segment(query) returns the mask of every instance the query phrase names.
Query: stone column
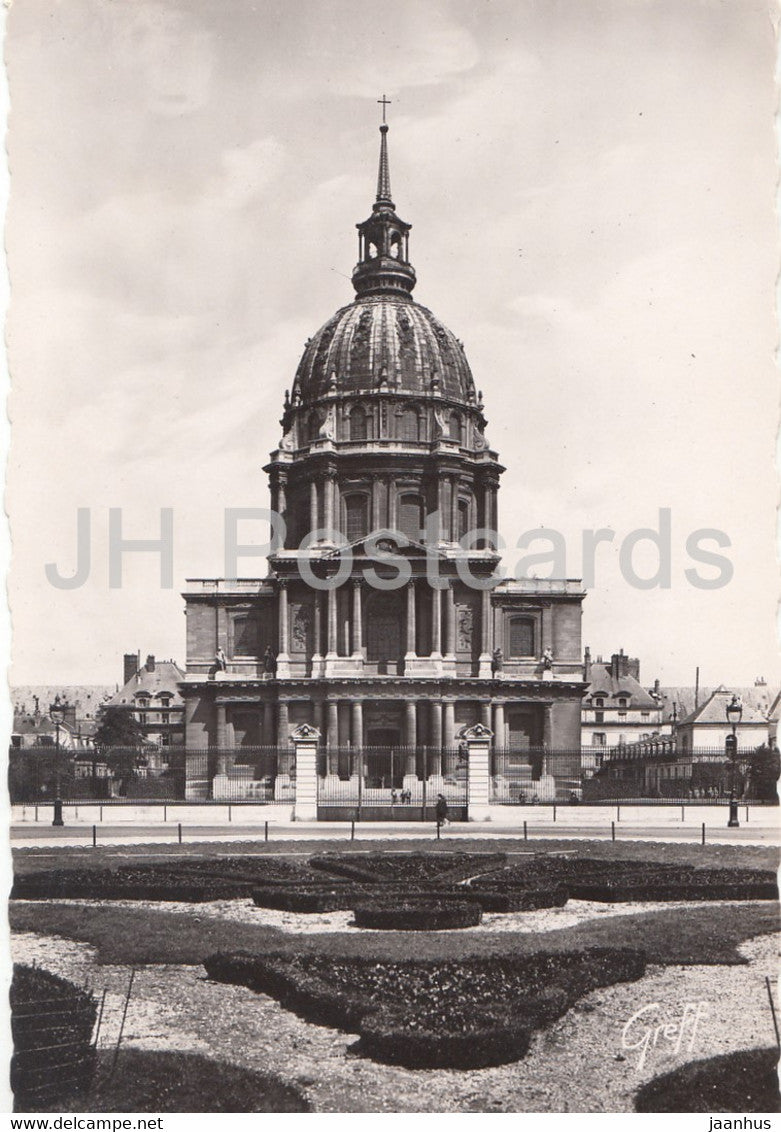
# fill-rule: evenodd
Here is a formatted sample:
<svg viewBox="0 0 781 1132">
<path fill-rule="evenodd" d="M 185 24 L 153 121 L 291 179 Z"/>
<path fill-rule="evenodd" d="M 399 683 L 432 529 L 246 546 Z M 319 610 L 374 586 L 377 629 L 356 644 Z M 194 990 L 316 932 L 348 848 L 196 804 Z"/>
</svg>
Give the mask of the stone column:
<svg viewBox="0 0 781 1132">
<path fill-rule="evenodd" d="M 277 507 L 276 509 L 281 516 L 285 517 L 286 509 L 286 475 L 280 472 L 278 476 L 277 501 Z"/>
<path fill-rule="evenodd" d="M 318 499 L 317 482 L 313 479 L 310 483 L 310 533 L 318 528 L 318 518 L 319 514 Z"/>
<path fill-rule="evenodd" d="M 505 716 L 505 706 L 504 702 L 496 702 L 494 705 L 494 721 L 493 725 L 495 746 L 500 749 L 506 749 Z"/>
<path fill-rule="evenodd" d="M 337 591 L 334 587 L 327 590 L 327 648 L 326 659 L 333 659 L 337 657 L 337 630 L 338 626 L 337 619 Z"/>
<path fill-rule="evenodd" d="M 388 525 L 390 529 L 396 529 L 398 525 L 397 506 L 398 500 L 395 481 L 391 477 L 388 481 Z"/>
<path fill-rule="evenodd" d="M 481 725 L 487 729 L 490 729 L 491 719 L 491 705 L 490 701 L 485 701 L 480 704 Z"/>
<path fill-rule="evenodd" d="M 226 705 L 218 702 L 215 707 L 217 762 L 215 776 L 212 782 L 212 798 L 221 798 L 228 796 L 228 784 L 227 773 L 229 758 L 227 750 L 227 732 Z"/>
<path fill-rule="evenodd" d="M 334 496 L 335 478 L 334 473 L 329 471 L 326 475 L 324 483 L 324 527 L 329 530 L 333 530 L 335 526 L 334 521 Z"/>
<path fill-rule="evenodd" d="M 451 660 L 455 658 L 456 646 L 456 630 L 455 601 L 452 582 L 444 592 L 445 598 L 445 656 Z"/>
<path fill-rule="evenodd" d="M 446 699 L 443 701 L 444 723 L 443 729 L 444 731 L 443 742 L 445 748 L 450 749 L 455 745 L 455 701 L 451 699 Z"/>
<path fill-rule="evenodd" d="M 371 519 L 373 531 L 379 530 L 382 526 L 380 511 L 380 484 L 378 478 L 373 478 L 371 488 Z"/>
<path fill-rule="evenodd" d="M 278 677 L 289 677 L 289 627 L 287 579 L 279 578 L 277 584 L 278 606 L 278 640 L 277 669 L 276 673 Z"/>
<path fill-rule="evenodd" d="M 459 537 L 458 522 L 458 476 L 450 476 L 451 487 L 450 526 L 451 542 L 457 542 Z"/>
<path fill-rule="evenodd" d="M 409 698 L 405 703 L 405 745 L 406 749 L 405 758 L 404 784 L 406 788 L 408 778 L 417 782 L 416 763 L 417 731 L 417 705 L 415 700 Z"/>
<path fill-rule="evenodd" d="M 416 635 L 415 584 L 412 580 L 408 583 L 406 593 L 407 599 L 406 622 L 406 659 L 414 659 L 416 656 Z"/>
<path fill-rule="evenodd" d="M 441 591 L 435 588 L 429 587 L 431 595 L 432 608 L 431 627 L 431 657 L 437 659 L 441 659 L 442 651 Z"/>
<path fill-rule="evenodd" d="M 274 746 L 274 704 L 269 700 L 263 702 L 263 746 Z"/>
<path fill-rule="evenodd" d="M 291 737 L 295 750 L 296 782 L 296 793 L 293 814 L 295 821 L 315 821 L 317 817 L 317 794 L 318 790 L 317 769 L 317 755 L 320 732 L 315 728 L 305 724 L 296 728 Z"/>
<path fill-rule="evenodd" d="M 438 541 L 448 541 L 447 530 L 447 518 L 445 512 L 445 482 L 443 476 L 437 477 L 437 511 L 439 515 L 439 520 Z"/>
<path fill-rule="evenodd" d="M 353 747 L 359 750 L 363 745 L 363 703 L 359 700 L 352 701 L 351 738 L 351 742 Z"/>
<path fill-rule="evenodd" d="M 462 729 L 459 736 L 468 746 L 468 821 L 491 821 L 490 798 L 490 744 L 493 736 L 491 730 L 479 724 L 475 726 Z"/>
<path fill-rule="evenodd" d="M 327 744 L 329 752 L 333 752 L 335 759 L 339 744 L 338 700 L 331 698 L 327 699 Z M 329 766 L 332 760 L 329 757 Z"/>
<path fill-rule="evenodd" d="M 443 721 L 442 703 L 431 699 L 429 723 L 430 733 L 429 737 L 432 750 L 428 767 L 429 775 L 433 777 L 441 777 L 442 771 Z"/>
<path fill-rule="evenodd" d="M 289 705 L 287 701 L 279 700 L 277 707 L 277 748 L 286 748 L 290 745 L 289 726 Z"/>
<path fill-rule="evenodd" d="M 314 594 L 313 642 L 313 662 L 319 662 L 322 658 L 321 650 L 322 642 L 322 592 L 315 589 Z M 320 675 L 319 670 L 312 673 L 314 675 Z"/>
<path fill-rule="evenodd" d="M 542 614 L 542 645 L 541 652 L 548 648 L 552 648 L 553 643 L 552 632 L 552 607 L 550 603 L 543 605 Z"/>
<path fill-rule="evenodd" d="M 487 588 L 481 591 L 481 652 L 479 660 L 479 678 L 491 678 L 491 668 L 493 645 L 491 591 Z"/>
<path fill-rule="evenodd" d="M 362 627 L 362 583 L 361 579 L 353 579 L 353 586 L 352 632 L 352 653 L 354 657 L 361 658 L 363 654 Z"/>
</svg>

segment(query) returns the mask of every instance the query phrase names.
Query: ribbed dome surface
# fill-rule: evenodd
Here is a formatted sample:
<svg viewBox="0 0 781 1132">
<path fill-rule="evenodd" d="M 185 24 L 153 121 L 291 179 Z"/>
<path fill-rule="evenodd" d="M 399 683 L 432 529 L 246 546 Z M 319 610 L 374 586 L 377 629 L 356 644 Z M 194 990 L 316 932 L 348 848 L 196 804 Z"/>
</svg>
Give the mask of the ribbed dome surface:
<svg viewBox="0 0 781 1132">
<path fill-rule="evenodd" d="M 309 341 L 297 371 L 294 386 L 306 404 L 329 392 L 374 390 L 381 387 L 419 393 L 431 393 L 437 388 L 444 396 L 466 402 L 474 388 L 473 378 L 462 346 L 451 332 L 426 308 L 403 296 L 382 294 L 360 297 L 336 313 Z"/>
</svg>

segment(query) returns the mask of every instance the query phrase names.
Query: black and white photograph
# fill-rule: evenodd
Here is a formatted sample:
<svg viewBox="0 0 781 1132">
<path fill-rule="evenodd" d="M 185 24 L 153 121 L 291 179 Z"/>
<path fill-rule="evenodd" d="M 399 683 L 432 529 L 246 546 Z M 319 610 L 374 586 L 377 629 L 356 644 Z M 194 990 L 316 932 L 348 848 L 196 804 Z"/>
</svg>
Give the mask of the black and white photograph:
<svg viewBox="0 0 781 1132">
<path fill-rule="evenodd" d="M 0 415 L 5 483 L 2 724 L 7 759 L 6 1105 L 10 1129 L 180 1131 L 183 1114 L 218 1114 L 237 1127 L 243 1114 L 521 1114 L 568 1125 L 587 1113 L 644 1126 L 670 1112 L 701 1132 L 777 1128 L 781 1047 L 778 942 L 780 648 L 777 0 L 5 0 L 3 24 L 5 413 Z"/>
</svg>

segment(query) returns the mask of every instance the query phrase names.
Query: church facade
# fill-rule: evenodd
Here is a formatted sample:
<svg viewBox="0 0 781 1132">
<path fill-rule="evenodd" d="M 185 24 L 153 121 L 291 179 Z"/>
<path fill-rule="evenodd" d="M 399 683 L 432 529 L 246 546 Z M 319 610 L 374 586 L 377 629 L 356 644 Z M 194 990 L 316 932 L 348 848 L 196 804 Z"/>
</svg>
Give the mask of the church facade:
<svg viewBox="0 0 781 1132">
<path fill-rule="evenodd" d="M 294 797 L 295 769 L 290 733 L 305 723 L 319 733 L 319 810 L 325 813 L 370 798 L 380 808 L 400 794 L 414 802 L 443 790 L 456 804 L 468 787 L 461 731 L 477 724 L 491 732 L 499 794 L 509 777 L 541 797 L 555 796 L 579 770 L 581 699 L 585 688 L 581 655 L 582 585 L 574 580 L 497 580 L 498 491 L 503 468 L 487 439 L 485 410 L 460 341 L 411 295 L 417 279 L 409 258 L 409 225 L 399 217 L 391 196 L 386 124 L 382 124 L 377 197 L 368 218 L 358 225 L 358 262 L 353 273 L 354 299 L 330 318 L 307 343 L 283 409 L 281 442 L 266 466 L 273 510 L 284 520 L 265 579 L 187 581 L 187 673 L 180 687 L 185 701 L 188 797 Z M 545 757 L 568 752 L 555 774 Z"/>
</svg>

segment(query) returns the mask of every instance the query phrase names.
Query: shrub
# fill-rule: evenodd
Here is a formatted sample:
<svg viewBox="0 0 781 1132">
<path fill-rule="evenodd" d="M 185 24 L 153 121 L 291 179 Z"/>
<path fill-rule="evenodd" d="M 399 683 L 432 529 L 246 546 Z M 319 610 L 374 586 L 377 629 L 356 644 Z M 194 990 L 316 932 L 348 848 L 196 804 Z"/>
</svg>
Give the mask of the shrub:
<svg viewBox="0 0 781 1132">
<path fill-rule="evenodd" d="M 481 884 L 474 884 L 465 888 L 469 895 L 479 902 L 485 912 L 504 913 L 534 910 L 544 908 L 565 906 L 569 896 L 569 891 L 564 885 L 555 884 L 548 887 L 532 888 L 509 888 L 505 891 L 497 891 L 487 888 L 483 888 Z"/>
<path fill-rule="evenodd" d="M 635 1112 L 759 1113 L 777 1113 L 781 1102 L 778 1078 L 779 1050 L 775 1047 L 740 1051 L 690 1063 L 651 1080 L 640 1088 L 635 1099 Z"/>
<path fill-rule="evenodd" d="M 50 1101 L 75 1095 L 88 1089 L 93 1078 L 95 1063 L 91 1040 L 97 1013 L 96 1002 L 92 995 L 66 980 L 39 968 L 15 964 L 10 992 L 11 1022 L 14 1050 L 11 1062 L 11 1084 L 17 1108 L 33 1110 L 38 1096 Z"/>
<path fill-rule="evenodd" d="M 354 902 L 354 895 L 348 887 L 311 884 L 270 886 L 254 889 L 252 893 L 253 902 L 256 906 L 277 910 L 304 913 L 318 913 L 350 910 Z"/>
<path fill-rule="evenodd" d="M 506 863 L 506 853 L 386 853 L 378 852 L 363 854 L 324 854 L 310 860 L 310 867 L 350 879 L 375 884 L 421 883 L 459 880 L 484 871 L 495 869 Z"/>
<path fill-rule="evenodd" d="M 176 871 L 158 867 L 139 868 L 130 866 L 116 869 L 85 869 L 59 870 L 15 876 L 11 896 L 15 899 L 133 899 L 138 900 L 196 902 L 233 898 L 249 894 L 250 886 L 247 882 L 183 876 Z"/>
<path fill-rule="evenodd" d="M 450 1012 L 446 1018 L 408 1011 L 381 1010 L 363 1019 L 359 1029 L 362 1050 L 376 1060 L 416 1068 L 481 1068 L 518 1060 L 526 1054 L 531 1040 L 531 1029 L 521 1021 L 512 1018 L 508 1011 L 499 1008 L 492 1010 Z"/>
<path fill-rule="evenodd" d="M 435 960 L 380 961 L 364 957 L 339 959 L 310 952 L 288 955 L 217 954 L 204 963 L 209 976 L 219 980 L 244 985 L 276 997 L 282 1004 L 314 1022 L 360 1032 L 365 1048 L 375 1057 L 415 1065 L 474 1067 L 517 1059 L 528 1047 L 528 1032 L 563 1014 L 580 996 L 598 987 L 641 978 L 645 968 L 644 953 L 629 948 L 596 948 L 570 952 L 558 952 L 506 957 L 495 956 L 443 961 Z M 420 1051 L 431 1046 L 436 1034 L 436 1045 L 429 1054 Z"/>
<path fill-rule="evenodd" d="M 386 902 L 368 902 L 354 905 L 355 924 L 360 927 L 385 930 L 424 931 L 464 928 L 478 925 L 482 918 L 482 909 L 476 901 L 437 899 L 425 898 L 400 900 L 392 898 Z"/>
</svg>

